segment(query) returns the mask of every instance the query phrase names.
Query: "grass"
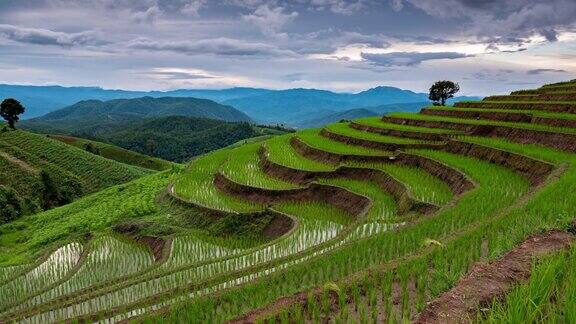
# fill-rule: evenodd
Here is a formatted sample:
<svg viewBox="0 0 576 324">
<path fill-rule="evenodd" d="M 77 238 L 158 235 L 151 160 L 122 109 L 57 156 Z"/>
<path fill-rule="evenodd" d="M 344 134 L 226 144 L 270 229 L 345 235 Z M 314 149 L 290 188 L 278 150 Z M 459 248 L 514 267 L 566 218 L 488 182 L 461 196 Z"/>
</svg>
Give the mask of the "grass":
<svg viewBox="0 0 576 324">
<path fill-rule="evenodd" d="M 310 130 L 304 130 L 297 133 L 296 137 L 308 145 L 314 148 L 327 152 L 338 154 L 354 155 L 377 156 L 383 156 L 391 154 L 380 150 L 350 145 L 323 137 L 319 134 L 321 130 L 315 129 Z"/>
<path fill-rule="evenodd" d="M 282 136 L 275 137 L 265 142 L 265 147 L 268 153 L 267 158 L 273 162 L 294 169 L 312 171 L 332 171 L 336 168 L 333 166 L 319 162 L 314 160 L 308 159 L 298 154 L 290 145 L 290 138 L 295 135 L 284 135 Z"/>
<path fill-rule="evenodd" d="M 262 146 L 258 143 L 253 144 L 248 144 L 237 148 L 231 151 L 228 158 L 222 165 L 221 169 L 223 174 L 229 179 L 238 183 L 249 186 L 277 190 L 294 189 L 300 187 L 299 186 L 271 177 L 263 172 L 260 167 L 260 162 L 259 151 Z"/>
<path fill-rule="evenodd" d="M 576 265 L 576 248 L 572 247 L 568 252 L 562 252 L 548 257 L 533 265 L 529 281 L 518 286 L 508 294 L 503 301 L 494 300 L 490 308 L 478 313 L 478 322 L 489 323 L 523 323 L 527 322 L 534 323 L 573 323 L 576 319 Z"/>
<path fill-rule="evenodd" d="M 349 166 L 359 167 L 363 167 L 380 170 L 384 171 L 407 186 L 414 198 L 424 202 L 432 203 L 440 206 L 445 204 L 453 198 L 453 193 L 446 183 L 445 183 L 438 178 L 419 168 L 410 167 L 385 163 L 350 163 Z"/>
<path fill-rule="evenodd" d="M 334 133 L 351 137 L 383 143 L 396 144 L 420 144 L 425 142 L 425 141 L 406 138 L 399 137 L 389 136 L 366 132 L 349 127 L 349 123 L 338 123 L 326 126 L 326 129 Z"/>
<path fill-rule="evenodd" d="M 384 122 L 380 117 L 368 117 L 364 118 L 361 118 L 353 121 L 359 124 L 369 126 L 381 128 L 385 129 L 402 131 L 409 132 L 425 133 L 438 134 L 452 134 L 459 133 L 458 131 L 446 129 L 432 128 L 414 126 L 404 125 L 399 125 L 397 124 Z"/>
<path fill-rule="evenodd" d="M 227 195 L 217 190 L 213 184 L 213 176 L 229 156 L 231 150 L 225 149 L 199 158 L 191 163 L 187 171 L 185 172 L 174 181 L 174 192 L 180 197 L 197 205 L 217 210 L 234 213 L 253 212 L 264 210 L 264 206 L 243 201 L 243 200 Z"/>
<path fill-rule="evenodd" d="M 70 136 L 62 135 L 48 135 L 48 137 L 87 151 L 89 146 L 96 151 L 91 152 L 103 157 L 109 159 L 126 164 L 144 168 L 157 171 L 161 171 L 169 169 L 172 167 L 173 163 L 162 159 L 153 157 L 121 148 L 111 144 Z"/>
<path fill-rule="evenodd" d="M 425 108 L 435 110 L 448 110 L 459 111 L 466 112 L 464 111 L 479 112 L 488 112 L 513 113 L 522 113 L 531 115 L 536 117 L 547 118 L 552 118 L 572 120 L 576 120 L 576 115 L 567 113 L 558 113 L 536 110 L 521 110 L 521 109 L 510 111 L 512 110 L 500 109 L 493 109 L 471 108 L 466 108 L 444 107 L 439 107 L 434 106 Z"/>
<path fill-rule="evenodd" d="M 41 250 L 37 241 L 49 247 L 82 244 L 88 256 L 98 250 L 98 241 L 86 242 L 83 238 L 86 232 L 102 233 L 96 237 L 106 241 L 106 231 L 114 224 L 128 221 L 158 235 L 174 235 L 174 244 L 165 265 L 149 265 L 149 252 L 120 240 L 115 250 L 127 256 L 129 278 L 113 281 L 120 273 L 104 258 L 94 263 L 103 269 L 102 276 L 86 283 L 80 279 L 61 285 L 67 277 L 87 278 L 83 269 L 58 271 L 44 284 L 31 282 L 27 289 L 16 289 L 17 300 L 27 299 L 29 303 L 16 309 L 15 314 L 33 322 L 56 322 L 84 316 L 115 321 L 144 313 L 149 315 L 137 320 L 151 323 L 174 322 L 224 322 L 285 296 L 301 292 L 309 295 L 306 301 L 293 307 L 280 306 L 279 318 L 263 320 L 287 322 L 358 322 L 383 321 L 381 313 L 391 322 L 410 321 L 430 300 L 449 289 L 478 261 L 490 261 L 502 256 L 532 233 L 551 228 L 565 228 L 576 213 L 576 156 L 536 145 L 523 145 L 496 138 L 481 138 L 455 134 L 458 139 L 521 154 L 567 168 L 540 188 L 529 188 L 529 181 L 510 169 L 473 158 L 431 149 L 413 149 L 406 152 L 436 160 L 467 175 L 478 186 L 455 199 L 447 184 L 420 169 L 380 163 L 350 163 L 345 165 L 382 170 L 407 186 L 414 198 L 442 206 L 436 213 L 422 217 L 412 215 L 403 222 L 397 215 L 394 199 L 374 182 L 346 179 L 317 179 L 322 184 L 342 187 L 374 201 L 365 218 L 356 218 L 324 202 L 286 202 L 265 206 L 295 218 L 299 225 L 286 235 L 267 242 L 247 233 L 263 231 L 272 218 L 265 213 L 249 214 L 265 208 L 224 195 L 213 186 L 213 175 L 220 170 L 233 180 L 247 185 L 278 189 L 290 188 L 288 184 L 259 172 L 257 149 L 262 144 L 268 149 L 268 159 L 284 166 L 313 171 L 332 171 L 336 167 L 303 158 L 290 145 L 290 136 L 297 136 L 312 147 L 334 153 L 367 155 L 377 152 L 324 139 L 315 129 L 217 151 L 195 159 L 182 173 L 153 175 L 119 187 L 114 187 L 59 209 L 24 218 L 19 222 L 0 227 L 0 264 L 31 263 Z M 534 265 L 532 281 L 518 287 L 502 301 L 495 302 L 480 320 L 495 322 L 571 322 L 574 317 L 574 249 Z M 233 212 L 229 215 L 210 219 L 190 206 L 167 204 L 160 194 L 171 180 L 175 183 L 176 194 L 198 205 Z M 327 127 L 355 137 L 394 143 L 418 143 L 423 142 L 380 135 L 353 129 L 345 122 Z M 339 308 L 330 308 L 327 290 L 336 291 Z M 0 268 L 0 277 L 8 278 L 20 268 Z M 95 288 L 75 294 L 59 286 L 75 291 L 86 284 Z M 416 131 L 421 128 L 394 124 L 394 129 Z M 387 125 L 374 118 L 361 121 L 374 125 Z M 67 301 L 53 299 L 61 294 L 73 297 Z M 322 292 L 317 300 L 311 293 L 314 288 Z M 33 304 L 41 305 L 37 311 L 28 308 Z M 168 312 L 152 313 L 166 306 Z M 80 229 L 70 227 L 79 221 Z M 12 307 L 7 300 L 3 308 Z"/>
</svg>

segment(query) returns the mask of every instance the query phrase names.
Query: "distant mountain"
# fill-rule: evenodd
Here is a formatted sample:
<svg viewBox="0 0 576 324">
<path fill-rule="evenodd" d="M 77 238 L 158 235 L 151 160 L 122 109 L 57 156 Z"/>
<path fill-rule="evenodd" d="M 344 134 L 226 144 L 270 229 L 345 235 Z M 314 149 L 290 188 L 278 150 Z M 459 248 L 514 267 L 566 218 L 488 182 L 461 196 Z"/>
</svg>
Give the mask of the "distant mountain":
<svg viewBox="0 0 576 324">
<path fill-rule="evenodd" d="M 343 120 L 351 120 L 364 117 L 368 117 L 375 116 L 379 115 L 379 113 L 363 108 L 358 108 L 356 109 L 352 109 L 340 112 L 336 112 L 328 113 L 324 115 L 306 120 L 300 122 L 296 125 L 300 128 L 314 128 L 321 127 L 325 125 Z"/>
<path fill-rule="evenodd" d="M 391 87 L 378 87 L 355 94 L 333 92 L 313 89 L 294 89 L 271 92 L 255 96 L 232 99 L 223 102 L 244 112 L 259 122 L 268 123 L 284 123 L 289 125 L 298 126 L 312 117 L 323 116 L 360 107 L 366 107 L 371 111 L 370 107 L 397 104 L 416 103 L 420 106 L 430 105 L 427 94 L 414 92 Z M 460 100 L 459 96 L 453 100 Z"/>
<path fill-rule="evenodd" d="M 364 91 L 352 96 L 350 100 L 354 105 L 367 107 L 370 106 L 377 106 L 387 104 L 400 103 L 423 102 L 428 100 L 428 94 L 422 93 L 416 93 L 412 91 L 399 89 L 394 87 L 381 86 Z"/>
<path fill-rule="evenodd" d="M 37 117 L 84 100 L 95 100 L 106 101 L 114 99 L 131 99 L 145 97 L 192 97 L 212 100 L 222 104 L 228 104 L 247 114 L 256 121 L 263 123 L 277 123 L 295 125 L 319 114 L 323 115 L 363 107 L 369 107 L 400 103 L 428 102 L 427 94 L 414 92 L 393 87 L 382 86 L 357 93 L 337 93 L 329 91 L 313 89 L 301 89 L 273 90 L 253 88 L 234 88 L 218 90 L 198 89 L 184 89 L 169 91 L 135 91 L 111 90 L 89 87 L 31 86 L 0 85 L 0 98 L 13 97 L 21 101 L 27 109 L 22 119 Z M 464 97 L 468 99 L 481 99 L 477 97 Z"/>
<path fill-rule="evenodd" d="M 130 121 L 136 121 L 147 118 L 171 116 L 180 116 L 206 118 L 235 122 L 248 122 L 252 121 L 247 115 L 229 106 L 219 104 L 213 101 L 205 99 L 168 97 L 157 98 L 145 97 L 132 99 L 119 99 L 107 101 L 91 100 L 82 101 L 70 106 L 52 112 L 44 116 L 20 122 L 21 127 L 43 132 L 61 134 L 88 134 L 96 137 L 98 133 L 113 129 Z"/>
<path fill-rule="evenodd" d="M 246 88 L 234 88 L 219 90 L 205 90 L 201 89 L 195 90 L 153 91 L 149 92 L 141 91 L 109 90 L 96 87 L 78 87 L 44 86 L 0 85 L 0 99 L 11 97 L 15 98 L 23 103 L 26 109 L 23 119 L 27 119 L 44 115 L 55 110 L 65 107 L 84 100 L 98 100 L 105 101 L 115 99 L 129 99 L 143 97 L 147 96 L 156 98 L 163 97 L 191 97 L 208 99 L 220 102 L 227 100 L 244 97 L 259 95 L 267 93 L 273 90 Z"/>
</svg>

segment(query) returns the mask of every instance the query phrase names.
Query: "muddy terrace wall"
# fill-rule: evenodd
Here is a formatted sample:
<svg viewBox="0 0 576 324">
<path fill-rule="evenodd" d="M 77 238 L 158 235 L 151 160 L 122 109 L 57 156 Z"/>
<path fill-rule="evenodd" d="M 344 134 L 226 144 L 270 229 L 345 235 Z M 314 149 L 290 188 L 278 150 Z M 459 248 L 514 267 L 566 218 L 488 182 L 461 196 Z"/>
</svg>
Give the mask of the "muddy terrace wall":
<svg viewBox="0 0 576 324">
<path fill-rule="evenodd" d="M 457 141 L 449 141 L 446 145 L 444 150 L 451 153 L 473 157 L 499 165 L 503 166 L 514 171 L 529 180 L 532 185 L 537 185 L 544 181 L 554 168 L 554 165 L 522 155 L 472 143 Z"/>
<path fill-rule="evenodd" d="M 395 130 L 376 127 L 365 125 L 360 124 L 355 122 L 351 122 L 349 127 L 359 130 L 366 131 L 383 135 L 393 136 L 400 137 L 417 139 L 429 141 L 441 141 L 445 140 L 445 135 L 443 134 L 426 133 L 420 132 L 415 132 Z"/>
<path fill-rule="evenodd" d="M 563 92 L 565 93 L 546 93 L 528 94 L 524 93 L 524 95 L 520 94 L 516 94 L 499 96 L 492 96 L 484 98 L 483 101 L 576 101 L 576 93 Z"/>
<path fill-rule="evenodd" d="M 517 122 L 538 124 L 556 127 L 576 127 L 576 119 L 562 119 L 556 118 L 536 117 L 529 113 L 501 112 L 479 111 L 454 110 L 452 109 L 431 109 L 427 108 L 421 110 L 420 114 L 427 115 L 462 118 L 467 119 L 476 119 L 491 120 L 507 122 Z"/>
<path fill-rule="evenodd" d="M 312 147 L 296 137 L 292 137 L 290 141 L 292 148 L 299 154 L 308 158 L 330 164 L 336 164 L 346 162 L 381 162 L 389 159 L 389 155 L 383 155 L 387 152 L 382 152 L 382 155 L 376 155 L 372 156 L 353 154 L 343 154 L 328 152 Z"/>
<path fill-rule="evenodd" d="M 441 144 L 420 143 L 416 144 L 403 144 L 387 143 L 368 140 L 352 137 L 335 133 L 330 131 L 326 129 L 322 129 L 320 133 L 321 136 L 338 141 L 349 144 L 361 146 L 388 151 L 394 151 L 402 149 L 412 149 L 433 148 L 437 147 Z"/>
<path fill-rule="evenodd" d="M 537 110 L 554 112 L 563 113 L 576 113 L 576 104 L 554 103 L 543 102 L 537 103 L 522 103 L 478 102 L 458 102 L 454 104 L 454 107 L 461 108 L 484 108 L 489 109 L 532 110 Z"/>
<path fill-rule="evenodd" d="M 339 187 L 313 183 L 304 188 L 284 190 L 275 190 L 251 187 L 232 181 L 221 174 L 217 173 L 214 178 L 214 183 L 217 188 L 229 194 L 254 202 L 269 204 L 287 201 L 324 201 L 356 217 L 362 216 L 371 205 L 372 201 L 368 198 L 351 192 L 343 188 Z"/>
<path fill-rule="evenodd" d="M 570 152 L 576 152 L 576 135 L 572 134 L 549 132 L 539 131 L 527 129 L 502 126 L 466 124 L 460 124 L 455 122 L 435 121 L 399 118 L 385 118 L 391 122 L 401 124 L 425 127 L 457 129 L 464 131 L 469 135 L 476 136 L 505 138 L 518 143 L 527 144 L 538 144 Z"/>
<path fill-rule="evenodd" d="M 279 237 L 287 233 L 296 225 L 296 221 L 288 215 L 273 210 L 267 209 L 261 212 L 245 213 L 253 218 L 257 218 L 271 214 L 274 216 L 271 222 L 264 228 L 263 233 L 265 237 L 271 239 Z M 213 217 L 215 221 L 220 218 L 231 216 L 236 214 L 199 205 L 183 199 L 175 194 L 172 189 L 173 185 L 171 184 L 168 188 L 167 192 L 169 196 L 174 202 L 200 211 L 209 217 Z"/>
</svg>

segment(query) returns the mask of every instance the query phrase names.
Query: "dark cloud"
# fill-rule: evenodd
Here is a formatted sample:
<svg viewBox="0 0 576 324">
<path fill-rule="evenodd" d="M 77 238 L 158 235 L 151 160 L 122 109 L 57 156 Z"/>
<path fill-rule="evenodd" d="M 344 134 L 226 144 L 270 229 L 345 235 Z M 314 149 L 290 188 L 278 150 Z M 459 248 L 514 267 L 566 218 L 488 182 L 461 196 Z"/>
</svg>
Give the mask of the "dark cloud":
<svg viewBox="0 0 576 324">
<path fill-rule="evenodd" d="M 526 73 L 529 75 L 537 75 L 545 73 L 568 73 L 568 71 L 559 69 L 531 69 L 533 70 L 528 70 Z"/>
<path fill-rule="evenodd" d="M 468 57 L 470 55 L 454 52 L 394 52 L 390 53 L 362 53 L 361 55 L 363 59 L 368 61 L 372 64 L 388 67 L 393 66 L 412 66 L 417 65 L 425 61 L 444 59 L 456 59 Z"/>
<path fill-rule="evenodd" d="M 138 38 L 127 43 L 126 46 L 132 49 L 137 49 L 153 51 L 169 51 L 192 55 L 198 54 L 203 55 L 213 54 L 217 55 L 234 56 L 289 56 L 294 54 L 289 51 L 279 49 L 273 46 L 261 43 L 255 43 L 247 42 L 235 39 L 225 38 L 206 39 L 194 41 L 162 41 L 145 38 Z"/>
<path fill-rule="evenodd" d="M 498 1 L 492 0 L 488 1 L 458 0 L 393 0 L 392 7 L 396 10 L 402 10 L 408 4 L 415 8 L 419 9 L 431 16 L 443 19 L 463 19 L 466 23 L 461 25 L 464 30 L 479 37 L 497 38 L 501 42 L 525 42 L 528 37 L 535 34 L 543 35 L 548 41 L 556 41 L 558 29 L 574 29 L 576 25 L 576 1 L 572 0 L 506 0 Z"/>
<path fill-rule="evenodd" d="M 39 45 L 51 45 L 65 47 L 84 45 L 100 45 L 106 43 L 98 37 L 95 32 L 89 31 L 74 33 L 70 33 L 58 32 L 46 29 L 26 28 L 12 25 L 0 24 L 0 36 L 7 39 L 18 42 Z"/>
</svg>

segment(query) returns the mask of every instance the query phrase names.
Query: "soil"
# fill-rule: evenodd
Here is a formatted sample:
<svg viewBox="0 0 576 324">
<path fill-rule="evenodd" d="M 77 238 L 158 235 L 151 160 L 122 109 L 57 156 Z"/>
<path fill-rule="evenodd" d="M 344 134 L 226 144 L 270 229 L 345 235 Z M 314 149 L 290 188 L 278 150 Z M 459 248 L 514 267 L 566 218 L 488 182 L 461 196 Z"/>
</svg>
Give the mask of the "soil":
<svg viewBox="0 0 576 324">
<path fill-rule="evenodd" d="M 290 142 L 295 151 L 301 155 L 311 159 L 323 162 L 329 164 L 337 164 L 345 162 L 353 161 L 358 162 L 381 162 L 389 159 L 389 155 L 383 155 L 387 152 L 382 152 L 382 155 L 375 155 L 371 156 L 354 154 L 342 154 L 329 152 L 318 149 L 311 146 L 305 143 L 296 137 L 293 137 Z"/>
<path fill-rule="evenodd" d="M 318 172 L 295 170 L 278 165 L 267 160 L 265 152 L 261 156 L 264 172 L 272 176 L 280 178 L 290 182 L 301 183 L 309 183 L 318 178 L 345 178 L 359 180 L 368 180 L 375 181 L 385 191 L 390 193 L 395 199 L 399 213 L 404 214 L 410 211 L 416 211 L 425 214 L 431 214 L 437 210 L 438 206 L 418 201 L 411 196 L 409 191 L 404 184 L 398 181 L 384 172 L 377 170 L 365 168 L 339 167 L 331 172 Z M 300 141 L 294 141 L 299 147 L 299 152 L 306 157 L 323 162 L 321 153 L 316 153 L 315 149 Z M 395 161 L 389 157 L 382 157 L 380 162 L 385 162 L 390 163 Z"/>
<path fill-rule="evenodd" d="M 472 111 L 452 110 L 448 109 L 444 110 L 430 109 L 423 109 L 420 113 L 425 115 L 429 115 L 451 117 L 468 119 L 485 120 L 491 120 L 507 122 L 519 122 L 528 123 L 558 127 L 576 127 L 576 120 L 566 119 L 552 118 L 536 117 L 531 114 L 527 113 L 501 112 L 479 111 Z"/>
<path fill-rule="evenodd" d="M 533 94 L 534 96 L 527 97 L 525 96 L 511 94 L 513 95 L 497 96 L 492 96 L 484 98 L 484 101 L 576 101 L 576 93 L 523 93 L 526 94 Z"/>
<path fill-rule="evenodd" d="M 453 140 L 447 143 L 444 150 L 451 153 L 473 157 L 499 165 L 501 165 L 516 172 L 530 181 L 532 185 L 537 185 L 546 179 L 555 167 L 551 164 L 522 155 L 472 143 L 461 142 Z"/>
<path fill-rule="evenodd" d="M 571 152 L 576 152 L 576 135 L 572 134 L 540 131 L 520 128 L 501 126 L 463 124 L 454 122 L 422 120 L 414 119 L 385 117 L 383 120 L 394 123 L 399 124 L 423 127 L 438 128 L 444 128 L 463 131 L 472 136 L 495 137 L 505 138 L 517 143 L 526 144 L 537 144 Z"/>
<path fill-rule="evenodd" d="M 400 137 L 417 139 L 431 141 L 441 141 L 445 140 L 446 134 L 427 133 L 421 132 L 416 132 L 388 129 L 370 126 L 360 124 L 355 122 L 351 122 L 349 127 L 359 130 L 366 131 L 383 135 Z"/>
<path fill-rule="evenodd" d="M 458 102 L 454 104 L 454 107 L 461 108 L 485 108 L 490 109 L 531 110 L 540 110 L 553 112 L 570 113 L 576 113 L 576 104 L 568 104 L 549 102 L 524 103 L 486 102 Z"/>
<path fill-rule="evenodd" d="M 146 246 L 150 249 L 154 256 L 156 263 L 163 259 L 164 255 L 165 247 L 167 243 L 166 239 L 159 237 L 138 234 L 138 231 L 141 230 L 140 224 L 127 223 L 125 224 L 119 224 L 114 227 L 114 231 L 124 235 L 137 242 Z"/>
<path fill-rule="evenodd" d="M 463 173 L 440 162 L 424 157 L 412 154 L 400 153 L 393 162 L 402 165 L 420 168 L 435 176 L 447 184 L 455 195 L 459 195 L 474 188 L 475 184 Z"/>
<path fill-rule="evenodd" d="M 476 263 L 469 274 L 460 280 L 455 287 L 440 296 L 428 304 L 418 318 L 415 323 L 459 323 L 468 322 L 475 317 L 478 308 L 491 303 L 494 298 L 501 298 L 519 282 L 527 280 L 530 275 L 533 258 L 569 247 L 575 237 L 567 232 L 556 230 L 531 236 L 522 243 L 500 259 L 490 263 L 480 262 Z"/>
<path fill-rule="evenodd" d="M 258 203 L 271 204 L 286 201 L 324 201 L 354 216 L 361 216 L 372 203 L 370 199 L 364 196 L 359 195 L 340 187 L 326 185 L 315 183 L 310 183 L 307 187 L 295 189 L 281 190 L 276 190 L 253 187 L 237 183 L 227 178 L 219 172 L 214 177 L 214 184 L 218 189 L 231 195 L 237 196 L 243 199 Z"/>
<path fill-rule="evenodd" d="M 387 143 L 374 141 L 352 137 L 335 133 L 328 130 L 324 128 L 320 131 L 320 135 L 330 139 L 353 145 L 361 146 L 371 148 L 378 149 L 386 151 L 394 151 L 404 149 L 420 149 L 429 148 L 433 149 L 441 145 L 439 144 L 424 143 L 410 144 L 405 144 Z"/>
<path fill-rule="evenodd" d="M 281 213 L 274 213 L 275 216 L 269 224 L 264 228 L 263 233 L 264 237 L 271 240 L 272 239 L 278 238 L 282 236 L 290 231 L 297 226 L 297 220 L 290 217 Z"/>
<path fill-rule="evenodd" d="M 1 157 L 14 164 L 15 164 L 23 170 L 28 172 L 31 173 L 37 173 L 38 171 L 27 163 L 5 152 L 0 151 L 0 157 Z"/>
</svg>

